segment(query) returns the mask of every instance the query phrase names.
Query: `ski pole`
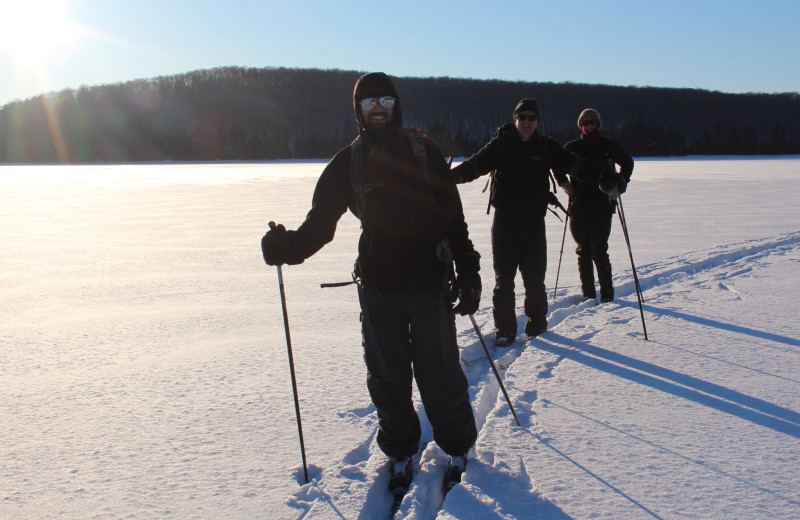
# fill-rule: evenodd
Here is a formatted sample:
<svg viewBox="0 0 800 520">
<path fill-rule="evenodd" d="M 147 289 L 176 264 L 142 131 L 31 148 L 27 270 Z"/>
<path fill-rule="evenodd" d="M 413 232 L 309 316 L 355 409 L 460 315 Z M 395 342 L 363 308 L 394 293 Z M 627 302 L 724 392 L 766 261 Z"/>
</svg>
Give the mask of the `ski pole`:
<svg viewBox="0 0 800 520">
<path fill-rule="evenodd" d="M 635 284 L 637 291 L 638 297 L 641 299 L 642 303 L 644 302 L 643 295 L 633 261 L 632 253 L 627 225 L 627 223 L 622 205 L 621 197 L 618 196 L 619 209 L 619 213 L 620 221 L 622 225 L 624 234 L 628 248 L 629 254 L 631 261 Z"/>
<path fill-rule="evenodd" d="M 617 199 L 618 207 L 618 215 L 626 242 L 629 254 L 637 296 L 638 302 L 645 340 L 649 340 L 648 339 L 643 311 L 643 305 L 644 299 L 634 263 L 627 225 L 621 198 L 619 195 Z"/>
<path fill-rule="evenodd" d="M 472 323 L 479 338 L 484 351 L 505 398 L 508 404 L 514 418 L 518 426 L 522 426 L 516 414 L 507 392 L 492 358 L 484 339 L 474 318 L 474 315 L 470 314 L 469 316 Z"/>
<path fill-rule="evenodd" d="M 302 460 L 305 480 L 306 484 L 310 481 L 308 473 L 302 428 L 298 393 L 294 365 L 289 325 L 283 278 L 281 265 L 277 265 L 277 269 L 284 324 L 288 355 L 291 379 L 299 437 Z M 269 228 L 274 230 L 276 226 L 275 222 L 269 222 Z"/>
<path fill-rule="evenodd" d="M 642 304 L 644 302 L 643 295 L 633 260 L 632 252 L 626 218 L 625 217 L 621 199 L 618 195 L 619 211 L 619 216 L 629 253 L 629 257 L 631 261 L 633 275 L 637 293 L 637 297 Z"/>
<path fill-rule="evenodd" d="M 566 213 L 565 217 L 564 230 L 563 230 L 561 246 L 559 257 L 557 272 L 555 282 L 553 298 L 555 300 L 556 296 L 557 288 L 563 254 L 565 239 L 566 232 L 570 214 L 572 207 L 572 200 L 570 199 Z"/>
</svg>

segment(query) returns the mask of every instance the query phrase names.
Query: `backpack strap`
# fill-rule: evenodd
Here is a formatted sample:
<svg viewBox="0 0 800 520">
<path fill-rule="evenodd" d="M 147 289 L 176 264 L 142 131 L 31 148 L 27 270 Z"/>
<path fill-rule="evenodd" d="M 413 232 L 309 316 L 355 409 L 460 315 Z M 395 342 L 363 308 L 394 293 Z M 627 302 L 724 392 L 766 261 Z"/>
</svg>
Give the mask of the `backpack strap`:
<svg viewBox="0 0 800 520">
<path fill-rule="evenodd" d="M 430 178 L 430 173 L 428 165 L 426 142 L 424 138 L 418 134 L 412 133 L 407 133 L 411 145 L 412 151 L 420 169 L 424 176 L 430 198 L 432 204 L 435 204 L 435 199 Z"/>
<path fill-rule="evenodd" d="M 351 157 L 350 168 L 350 183 L 354 198 L 355 205 L 353 209 L 368 239 L 370 231 L 366 206 L 366 189 L 363 180 L 363 173 L 366 156 L 366 152 L 362 136 L 358 135 L 350 144 Z M 413 132 L 406 132 L 413 154 L 424 174 L 430 191 L 430 180 L 427 157 L 427 151 L 424 138 Z"/>
<path fill-rule="evenodd" d="M 351 155 L 350 172 L 350 182 L 355 198 L 357 217 L 363 220 L 366 218 L 366 192 L 363 180 L 363 171 L 365 160 L 365 152 L 362 135 L 358 135 L 350 144 Z M 430 186 L 427 156 L 427 151 L 424 139 L 413 132 L 406 132 L 414 157 L 420 168 L 424 173 L 426 180 Z"/>
<path fill-rule="evenodd" d="M 486 185 L 483 190 L 485 192 L 488 186 L 490 195 L 487 206 L 487 215 L 490 214 L 496 187 L 496 178 L 500 171 L 496 169 L 489 172 L 489 177 Z M 513 133 L 516 128 L 515 123 L 505 123 L 497 128 L 492 138 L 504 137 Z"/>
<path fill-rule="evenodd" d="M 362 138 L 359 134 L 350 145 L 351 154 L 350 173 L 350 182 L 353 193 L 355 197 L 355 204 L 356 216 L 363 221 L 366 216 L 365 212 L 366 204 L 366 194 L 363 181 L 363 168 L 365 160 L 365 152 Z"/>
<path fill-rule="evenodd" d="M 425 174 L 426 179 L 428 179 L 428 172 L 427 153 L 425 144 L 422 138 L 410 132 L 407 135 L 409 139 L 414 156 L 418 163 L 421 169 Z"/>
</svg>

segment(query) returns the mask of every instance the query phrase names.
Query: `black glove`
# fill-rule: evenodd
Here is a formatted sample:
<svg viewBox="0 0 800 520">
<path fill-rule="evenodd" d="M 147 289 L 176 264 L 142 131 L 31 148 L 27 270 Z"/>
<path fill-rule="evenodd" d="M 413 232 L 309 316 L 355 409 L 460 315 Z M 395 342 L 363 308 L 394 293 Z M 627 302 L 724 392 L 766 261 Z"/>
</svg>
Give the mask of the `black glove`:
<svg viewBox="0 0 800 520">
<path fill-rule="evenodd" d="M 478 309 L 480 304 L 482 284 L 479 273 L 465 273 L 457 276 L 453 287 L 456 295 L 458 295 L 459 303 L 454 307 L 454 311 L 462 316 L 474 314 Z"/>
<path fill-rule="evenodd" d="M 270 229 L 263 237 L 261 241 L 262 253 L 266 264 L 278 266 L 287 263 L 291 248 L 290 240 L 285 226 L 281 224 L 275 225 L 274 222 L 270 222 Z"/>
<path fill-rule="evenodd" d="M 622 174 L 617 174 L 616 186 L 619 194 L 625 193 L 627 186 L 628 182 Z"/>
<path fill-rule="evenodd" d="M 599 175 L 599 187 L 600 191 L 608 195 L 611 195 L 615 187 L 617 187 L 617 180 L 618 174 L 611 168 L 603 168 Z"/>
</svg>

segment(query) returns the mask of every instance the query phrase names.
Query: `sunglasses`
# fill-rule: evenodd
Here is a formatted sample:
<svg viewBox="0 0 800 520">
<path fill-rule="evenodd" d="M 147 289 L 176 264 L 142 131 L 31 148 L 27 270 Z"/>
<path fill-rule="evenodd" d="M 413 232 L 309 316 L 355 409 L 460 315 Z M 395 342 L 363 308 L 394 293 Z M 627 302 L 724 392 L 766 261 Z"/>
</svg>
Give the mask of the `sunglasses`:
<svg viewBox="0 0 800 520">
<path fill-rule="evenodd" d="M 515 116 L 517 117 L 516 118 L 521 121 L 529 121 L 533 122 L 538 120 L 538 115 L 533 115 L 519 114 Z"/>
<path fill-rule="evenodd" d="M 586 120 L 582 121 L 581 126 L 596 125 L 600 124 L 599 123 L 598 120 L 590 119 L 592 120 Z"/>
<path fill-rule="evenodd" d="M 383 107 L 387 109 L 393 108 L 395 104 L 396 100 L 393 96 L 383 96 L 381 97 L 373 97 L 365 98 L 360 101 L 361 108 L 366 111 L 374 110 L 378 102 Z"/>
</svg>

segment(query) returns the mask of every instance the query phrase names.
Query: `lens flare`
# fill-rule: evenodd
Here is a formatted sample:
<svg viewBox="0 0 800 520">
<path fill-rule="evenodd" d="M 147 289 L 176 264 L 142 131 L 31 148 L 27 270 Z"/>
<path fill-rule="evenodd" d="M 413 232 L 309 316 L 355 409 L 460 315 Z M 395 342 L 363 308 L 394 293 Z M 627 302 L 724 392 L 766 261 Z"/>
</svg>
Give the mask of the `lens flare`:
<svg viewBox="0 0 800 520">
<path fill-rule="evenodd" d="M 0 0 L 0 12 L 3 18 L 3 29 L 0 33 L 0 53 L 29 66 L 44 68 L 50 63 L 59 59 L 76 47 L 80 36 L 79 27 L 68 19 L 67 3 L 63 0 Z"/>
</svg>

